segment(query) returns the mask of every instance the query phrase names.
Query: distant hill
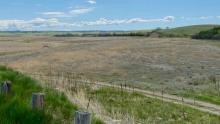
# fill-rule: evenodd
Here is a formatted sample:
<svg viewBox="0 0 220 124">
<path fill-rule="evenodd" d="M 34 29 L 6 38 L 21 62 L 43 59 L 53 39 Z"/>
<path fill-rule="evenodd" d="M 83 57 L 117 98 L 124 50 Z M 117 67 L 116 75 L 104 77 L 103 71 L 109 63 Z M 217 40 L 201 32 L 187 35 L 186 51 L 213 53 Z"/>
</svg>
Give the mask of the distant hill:
<svg viewBox="0 0 220 124">
<path fill-rule="evenodd" d="M 198 32 L 209 30 L 215 28 L 213 27 L 217 27 L 220 26 L 220 25 L 193 25 L 191 26 L 179 27 L 171 29 L 162 29 L 157 31 L 158 35 L 159 33 L 161 37 L 190 37 L 195 34 L 200 33 Z"/>
</svg>

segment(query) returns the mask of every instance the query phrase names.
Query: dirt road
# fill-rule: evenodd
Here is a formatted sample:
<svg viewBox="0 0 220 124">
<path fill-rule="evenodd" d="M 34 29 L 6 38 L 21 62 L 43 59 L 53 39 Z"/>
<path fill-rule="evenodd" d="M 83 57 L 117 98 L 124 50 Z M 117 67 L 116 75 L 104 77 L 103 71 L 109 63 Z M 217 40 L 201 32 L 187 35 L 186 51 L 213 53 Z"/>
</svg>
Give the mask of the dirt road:
<svg viewBox="0 0 220 124">
<path fill-rule="evenodd" d="M 202 111 L 211 113 L 216 115 L 220 115 L 220 106 L 205 102 L 200 101 L 187 98 L 179 97 L 174 95 L 164 94 L 163 94 L 159 92 L 155 92 L 133 88 L 123 87 L 123 89 L 128 91 L 131 92 L 135 91 L 136 92 L 141 93 L 148 97 L 153 98 L 154 98 L 168 102 L 171 102 L 176 104 L 180 104 L 194 108 Z M 121 86 L 108 84 L 101 82 L 96 82 L 95 85 L 111 87 L 117 88 L 121 88 Z"/>
</svg>

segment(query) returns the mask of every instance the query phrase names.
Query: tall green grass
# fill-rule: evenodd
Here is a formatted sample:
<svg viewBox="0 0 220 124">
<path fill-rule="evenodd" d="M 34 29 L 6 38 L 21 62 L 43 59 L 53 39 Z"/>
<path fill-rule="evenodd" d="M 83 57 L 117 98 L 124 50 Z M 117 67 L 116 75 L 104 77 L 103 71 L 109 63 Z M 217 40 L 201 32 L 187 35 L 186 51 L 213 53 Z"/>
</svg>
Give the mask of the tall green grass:
<svg viewBox="0 0 220 124">
<path fill-rule="evenodd" d="M 69 124 L 73 122 L 74 112 L 78 110 L 77 106 L 72 104 L 63 93 L 58 92 L 52 89 L 44 88 L 41 87 L 36 80 L 33 79 L 20 73 L 7 68 L 3 66 L 0 66 L 0 82 L 7 80 L 10 80 L 12 83 L 12 91 L 9 95 L 0 94 L 0 124 Z M 45 93 L 45 108 L 44 110 L 40 110 L 32 109 L 31 107 L 31 103 L 32 93 L 34 92 L 41 92 Z M 93 124 L 97 124 L 104 123 L 98 119 L 94 118 L 93 119 Z"/>
</svg>

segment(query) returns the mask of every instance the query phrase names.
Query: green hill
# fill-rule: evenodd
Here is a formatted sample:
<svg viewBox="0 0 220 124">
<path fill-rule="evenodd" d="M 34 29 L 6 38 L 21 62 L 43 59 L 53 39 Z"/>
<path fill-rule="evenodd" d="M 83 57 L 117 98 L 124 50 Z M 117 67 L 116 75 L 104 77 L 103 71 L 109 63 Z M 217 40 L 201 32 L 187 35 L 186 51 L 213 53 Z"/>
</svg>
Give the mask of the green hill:
<svg viewBox="0 0 220 124">
<path fill-rule="evenodd" d="M 220 26 L 220 25 L 191 25 L 193 26 L 177 27 L 179 28 L 165 29 L 160 30 L 156 31 L 160 34 L 161 37 L 189 37 L 202 31 L 204 31 L 212 29 L 212 28 Z"/>
</svg>

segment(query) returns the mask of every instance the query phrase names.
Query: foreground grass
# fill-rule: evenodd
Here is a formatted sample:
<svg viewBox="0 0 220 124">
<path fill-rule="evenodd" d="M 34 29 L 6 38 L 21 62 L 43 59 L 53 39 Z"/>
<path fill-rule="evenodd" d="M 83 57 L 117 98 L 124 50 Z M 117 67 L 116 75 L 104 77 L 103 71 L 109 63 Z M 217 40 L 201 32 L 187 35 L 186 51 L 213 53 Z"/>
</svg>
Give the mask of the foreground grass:
<svg viewBox="0 0 220 124">
<path fill-rule="evenodd" d="M 109 116 L 116 116 L 113 114 L 117 113 L 121 113 L 121 115 L 126 115 L 128 114 L 130 118 L 133 118 L 136 123 L 152 123 L 159 124 L 157 123 L 168 124 L 174 124 L 178 123 L 179 124 L 183 123 L 183 124 L 187 123 L 200 124 L 204 123 L 207 124 L 216 124 L 220 122 L 220 117 L 207 113 L 203 112 L 187 107 L 170 103 L 168 103 L 150 98 L 148 98 L 140 94 L 136 93 L 129 93 L 124 91 L 122 92 L 119 90 L 111 88 L 103 88 L 93 91 L 89 93 L 94 96 L 92 97 L 97 100 L 102 104 L 109 114 Z"/>
<path fill-rule="evenodd" d="M 10 80 L 12 83 L 12 92 L 6 96 L 7 95 L 4 95 L 0 94 L 0 124 L 64 124 L 62 123 L 68 124 L 72 123 L 73 119 L 73 113 L 78 110 L 77 106 L 68 101 L 67 97 L 63 94 L 51 89 L 45 89 L 38 85 L 38 82 L 30 78 L 12 70 L 5 67 L 0 66 L 0 82 L 6 80 Z M 31 108 L 31 101 L 32 93 L 35 92 L 41 92 L 45 93 L 45 109 L 43 110 L 35 110 Z M 93 118 L 93 124 L 98 124 L 102 123 L 99 119 Z"/>
</svg>

